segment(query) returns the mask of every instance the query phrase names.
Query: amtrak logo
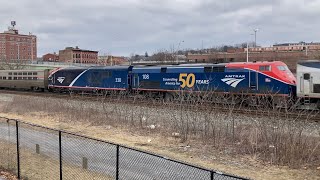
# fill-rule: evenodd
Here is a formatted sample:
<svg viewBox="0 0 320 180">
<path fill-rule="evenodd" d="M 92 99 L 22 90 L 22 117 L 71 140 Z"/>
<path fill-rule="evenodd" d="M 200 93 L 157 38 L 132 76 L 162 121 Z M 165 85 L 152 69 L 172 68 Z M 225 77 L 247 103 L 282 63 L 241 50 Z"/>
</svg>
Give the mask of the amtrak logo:
<svg viewBox="0 0 320 180">
<path fill-rule="evenodd" d="M 62 84 L 65 78 L 66 77 L 58 77 L 57 80 L 58 81 Z"/>
<path fill-rule="evenodd" d="M 245 76 L 243 75 L 226 75 L 225 78 L 224 78 L 220 80 L 231 86 L 234 88 L 242 81 L 246 78 L 244 78 Z"/>
</svg>

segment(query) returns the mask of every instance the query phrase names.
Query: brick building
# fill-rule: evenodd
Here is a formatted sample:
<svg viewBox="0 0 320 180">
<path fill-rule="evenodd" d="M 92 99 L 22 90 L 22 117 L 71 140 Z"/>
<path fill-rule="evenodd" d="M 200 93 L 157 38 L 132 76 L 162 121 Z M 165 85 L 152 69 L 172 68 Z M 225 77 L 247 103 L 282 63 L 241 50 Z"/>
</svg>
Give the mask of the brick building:
<svg viewBox="0 0 320 180">
<path fill-rule="evenodd" d="M 125 57 L 121 56 L 98 56 L 98 63 L 102 65 L 108 65 L 108 66 L 112 65 L 116 65 L 125 64 L 127 62 L 128 62 Z"/>
<path fill-rule="evenodd" d="M 49 53 L 44 55 L 43 55 L 42 59 L 44 60 L 42 61 L 53 62 L 58 62 L 59 60 L 59 55 L 58 55 L 55 53 L 51 54 L 53 53 Z"/>
<path fill-rule="evenodd" d="M 63 50 L 60 50 L 59 53 L 59 60 L 60 62 L 73 63 L 81 63 L 85 64 L 88 63 L 93 64 L 97 64 L 98 62 L 98 51 L 94 51 L 81 49 L 76 46 L 75 48 L 71 47 L 67 47 Z"/>
<path fill-rule="evenodd" d="M 0 33 L 0 60 L 8 62 L 24 62 L 29 61 L 36 60 L 37 56 L 37 38 L 36 36 L 31 34 L 27 35 L 19 34 L 17 29 L 13 27 L 9 27 L 7 31 L 2 32 L 4 33 Z"/>
</svg>

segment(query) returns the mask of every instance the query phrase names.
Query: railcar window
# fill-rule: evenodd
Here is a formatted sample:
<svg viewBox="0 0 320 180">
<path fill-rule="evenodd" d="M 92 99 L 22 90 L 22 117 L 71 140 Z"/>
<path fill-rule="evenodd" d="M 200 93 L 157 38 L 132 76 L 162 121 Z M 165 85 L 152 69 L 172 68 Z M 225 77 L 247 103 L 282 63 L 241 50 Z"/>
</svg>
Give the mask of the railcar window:
<svg viewBox="0 0 320 180">
<path fill-rule="evenodd" d="M 23 77 L 24 80 L 28 79 L 26 78 L 28 77 Z"/>
<path fill-rule="evenodd" d="M 33 72 L 33 75 L 37 75 L 37 72 Z"/>
<path fill-rule="evenodd" d="M 23 72 L 23 75 L 27 75 L 27 72 Z"/>
<path fill-rule="evenodd" d="M 28 75 L 32 75 L 32 72 L 28 72 Z"/>
<path fill-rule="evenodd" d="M 209 73 L 212 72 L 212 67 L 204 67 L 204 71 L 205 73 Z"/>
<path fill-rule="evenodd" d="M 33 80 L 37 80 L 37 77 L 33 77 Z"/>
<path fill-rule="evenodd" d="M 28 77 L 28 80 L 32 80 L 32 77 Z"/>
<path fill-rule="evenodd" d="M 23 77 L 18 77 L 18 80 L 21 80 L 22 78 Z"/>
<path fill-rule="evenodd" d="M 13 77 L 13 80 L 17 80 L 17 77 Z"/>
<path fill-rule="evenodd" d="M 12 77 L 8 77 L 8 80 L 12 80 Z"/>
<path fill-rule="evenodd" d="M 22 72 L 19 72 L 18 75 L 22 75 Z"/>
<path fill-rule="evenodd" d="M 6 77 L 3 77 L 3 80 L 6 80 Z"/>
<path fill-rule="evenodd" d="M 17 75 L 17 72 L 14 72 L 14 75 Z"/>
<path fill-rule="evenodd" d="M 167 69 L 168 68 L 161 68 L 161 73 L 166 73 Z"/>
<path fill-rule="evenodd" d="M 2 76 L 0 76 L 0 81 L 2 78 Z"/>
<path fill-rule="evenodd" d="M 304 80 L 309 80 L 310 79 L 310 75 L 311 74 L 307 73 L 305 74 L 304 75 Z"/>
<path fill-rule="evenodd" d="M 12 72 L 9 72 L 8 75 L 12 75 Z"/>
</svg>

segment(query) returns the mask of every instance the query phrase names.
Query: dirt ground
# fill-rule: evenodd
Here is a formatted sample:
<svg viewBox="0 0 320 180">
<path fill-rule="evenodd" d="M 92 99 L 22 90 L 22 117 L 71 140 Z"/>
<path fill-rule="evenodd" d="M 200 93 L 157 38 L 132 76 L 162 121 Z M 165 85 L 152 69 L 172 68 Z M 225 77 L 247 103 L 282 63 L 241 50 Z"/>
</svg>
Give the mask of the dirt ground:
<svg viewBox="0 0 320 180">
<path fill-rule="evenodd" d="M 189 142 L 181 143 L 177 138 L 164 138 L 159 136 L 155 133 L 146 132 L 144 133 L 133 132 L 127 129 L 116 128 L 111 126 L 104 127 L 74 122 L 70 123 L 60 122 L 61 118 L 52 116 L 44 112 L 30 112 L 26 114 L 0 113 L 0 116 L 9 118 L 20 119 L 29 122 L 53 128 L 65 130 L 85 135 L 128 146 L 137 148 L 143 150 L 155 152 L 160 155 L 183 161 L 219 171 L 253 179 L 275 179 L 279 180 L 304 179 L 313 180 L 320 179 L 320 163 L 319 168 L 315 169 L 301 168 L 303 169 L 292 169 L 285 167 L 271 166 L 267 164 L 263 164 L 252 157 L 236 157 L 230 156 L 220 153 L 214 149 L 202 145 L 198 142 Z"/>
</svg>

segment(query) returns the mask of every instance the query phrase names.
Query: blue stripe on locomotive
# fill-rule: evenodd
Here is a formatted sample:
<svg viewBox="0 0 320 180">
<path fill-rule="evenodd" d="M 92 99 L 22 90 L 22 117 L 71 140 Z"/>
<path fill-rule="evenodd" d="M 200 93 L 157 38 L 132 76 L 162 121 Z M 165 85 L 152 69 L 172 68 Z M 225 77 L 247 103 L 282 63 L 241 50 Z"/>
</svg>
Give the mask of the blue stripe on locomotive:
<svg viewBox="0 0 320 180">
<path fill-rule="evenodd" d="M 168 66 L 165 72 L 161 72 L 161 67 L 146 67 L 142 68 L 140 67 L 136 68 L 134 67 L 132 71 L 133 75 L 133 88 L 147 89 L 174 90 L 180 90 L 203 91 L 232 92 L 238 93 L 242 92 L 261 93 L 266 93 L 289 94 L 294 86 L 285 83 L 261 73 L 255 71 L 244 69 L 225 68 L 224 72 L 214 72 L 206 73 L 203 66 L 189 67 L 172 67 Z M 189 80 L 188 84 L 191 87 L 186 86 L 182 89 L 181 85 L 183 80 Z M 195 80 L 194 85 L 192 81 L 193 76 L 188 78 L 189 74 L 194 74 Z"/>
</svg>

